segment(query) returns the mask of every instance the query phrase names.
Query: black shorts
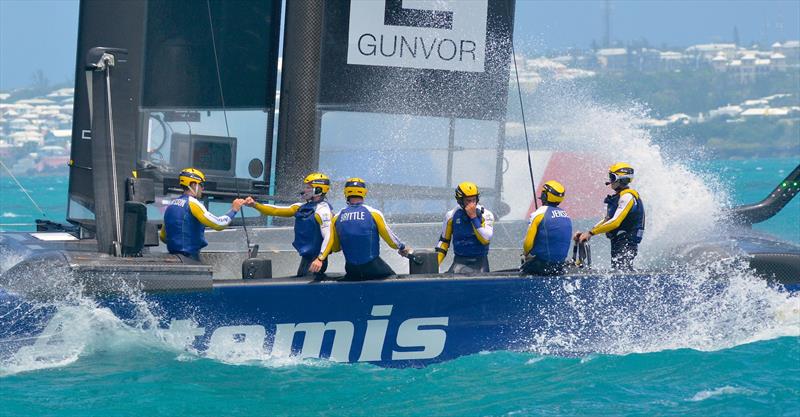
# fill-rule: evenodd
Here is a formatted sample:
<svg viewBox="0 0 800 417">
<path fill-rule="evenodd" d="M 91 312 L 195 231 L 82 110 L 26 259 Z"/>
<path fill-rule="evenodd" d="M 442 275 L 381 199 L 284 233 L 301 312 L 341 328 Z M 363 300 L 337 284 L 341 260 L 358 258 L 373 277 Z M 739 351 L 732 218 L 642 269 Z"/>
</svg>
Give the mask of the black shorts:
<svg viewBox="0 0 800 417">
<path fill-rule="evenodd" d="M 565 263 L 563 262 L 548 262 L 535 257 L 528 260 L 522 265 L 520 269 L 523 274 L 528 275 L 548 276 L 559 275 L 564 275 Z"/>
<path fill-rule="evenodd" d="M 638 252 L 638 243 L 627 237 L 627 234 L 622 234 L 611 239 L 611 265 L 613 269 L 625 271 L 632 271 L 633 267 L 632 263 Z"/>
<path fill-rule="evenodd" d="M 309 268 L 311 264 L 318 257 L 314 256 L 309 256 L 305 257 L 301 257 L 301 261 L 297 270 L 296 277 L 301 277 L 314 275 L 315 279 L 320 279 L 325 277 L 325 272 L 327 268 L 328 264 L 328 260 L 326 258 L 323 262 L 323 264 L 319 272 L 315 273 L 309 272 Z"/>
<path fill-rule="evenodd" d="M 470 274 L 484 272 L 490 272 L 488 258 L 486 255 L 477 257 L 464 257 L 456 255 L 454 257 L 453 263 L 447 272 L 449 273 L 464 274 Z"/>
<path fill-rule="evenodd" d="M 352 281 L 357 281 L 379 279 L 388 277 L 396 274 L 386 262 L 379 257 L 376 258 L 364 264 L 357 265 L 346 263 L 345 266 L 346 276 L 341 280 Z"/>
</svg>

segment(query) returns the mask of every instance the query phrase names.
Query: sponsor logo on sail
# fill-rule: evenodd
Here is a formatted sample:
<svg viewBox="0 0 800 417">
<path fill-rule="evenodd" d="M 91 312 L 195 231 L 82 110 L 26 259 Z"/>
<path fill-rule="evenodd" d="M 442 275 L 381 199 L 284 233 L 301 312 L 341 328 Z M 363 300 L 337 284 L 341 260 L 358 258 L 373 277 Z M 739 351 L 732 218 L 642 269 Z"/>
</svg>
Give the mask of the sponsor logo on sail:
<svg viewBox="0 0 800 417">
<path fill-rule="evenodd" d="M 347 64 L 382 66 L 471 72 L 484 72 L 488 0 L 457 1 L 453 0 L 351 0 Z"/>
</svg>

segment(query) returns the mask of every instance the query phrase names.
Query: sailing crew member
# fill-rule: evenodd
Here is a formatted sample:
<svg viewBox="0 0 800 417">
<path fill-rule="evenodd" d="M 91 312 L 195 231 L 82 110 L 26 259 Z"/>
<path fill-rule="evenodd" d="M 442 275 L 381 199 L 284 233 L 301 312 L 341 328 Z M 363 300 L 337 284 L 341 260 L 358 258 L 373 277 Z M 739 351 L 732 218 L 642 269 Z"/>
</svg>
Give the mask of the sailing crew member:
<svg viewBox="0 0 800 417">
<path fill-rule="evenodd" d="M 564 200 L 565 188 L 561 183 L 551 180 L 543 184 L 540 195 L 542 206 L 531 214 L 529 225 L 523 244 L 523 250 L 525 261 L 521 268 L 521 272 L 531 275 L 559 275 L 564 273 L 564 262 L 567 257 L 572 237 L 572 221 L 566 212 L 557 206 Z"/>
<path fill-rule="evenodd" d="M 494 217 L 492 213 L 479 204 L 479 190 L 476 184 L 471 182 L 462 182 L 455 188 L 455 196 L 458 206 L 447 212 L 443 222 L 441 235 L 435 249 L 437 253 L 438 263 L 441 264 L 446 256 L 452 242 L 454 252 L 454 260 L 447 273 L 466 273 L 489 272 L 488 254 L 490 241 L 493 235 L 493 229 Z"/>
<path fill-rule="evenodd" d="M 605 218 L 596 224 L 591 230 L 575 234 L 575 240 L 582 242 L 588 241 L 594 235 L 605 233 L 607 238 L 611 239 L 611 260 L 612 268 L 627 271 L 633 270 L 632 263 L 638 252 L 638 246 L 642 239 L 645 227 L 645 209 L 638 192 L 628 187 L 634 176 L 634 170 L 632 166 L 623 162 L 612 165 L 609 169 L 609 181 L 604 183 L 614 190 L 615 194 L 607 196 L 604 201 L 607 206 L 607 212 Z"/>
<path fill-rule="evenodd" d="M 391 267 L 380 257 L 379 242 L 381 237 L 391 248 L 396 249 L 401 256 L 408 256 L 412 249 L 401 241 L 388 226 L 382 212 L 363 203 L 367 193 L 365 181 L 359 178 L 348 178 L 343 191 L 347 201 L 347 207 L 341 210 L 333 219 L 331 231 L 332 237 L 320 258 L 325 259 L 330 252 L 340 247 L 345 257 L 345 280 L 364 280 L 384 278 L 395 274 Z"/>
<path fill-rule="evenodd" d="M 294 240 L 292 244 L 302 258 L 295 276 L 300 277 L 313 273 L 316 279 L 323 279 L 328 263 L 326 257 L 322 257 L 323 253 L 323 248 L 327 247 L 331 236 L 330 232 L 332 217 L 332 206 L 326 201 L 326 196 L 330 189 L 330 180 L 328 176 L 322 173 L 312 173 L 305 177 L 302 190 L 299 194 L 304 201 L 287 206 L 280 206 L 258 203 L 251 196 L 246 199 L 245 204 L 256 209 L 264 216 L 295 217 Z"/>
<path fill-rule="evenodd" d="M 206 208 L 198 199 L 202 198 L 205 182 L 205 176 L 200 170 L 192 168 L 186 168 L 179 173 L 179 183 L 184 191 L 183 195 L 173 200 L 167 208 L 164 214 L 164 225 L 160 232 L 160 240 L 166 243 L 169 253 L 182 255 L 198 261 L 200 250 L 208 245 L 204 235 L 206 226 L 218 231 L 225 229 L 231 222 L 244 203 L 245 199 L 235 199 L 232 203 L 230 211 L 224 215 L 218 217 L 209 212 Z"/>
</svg>

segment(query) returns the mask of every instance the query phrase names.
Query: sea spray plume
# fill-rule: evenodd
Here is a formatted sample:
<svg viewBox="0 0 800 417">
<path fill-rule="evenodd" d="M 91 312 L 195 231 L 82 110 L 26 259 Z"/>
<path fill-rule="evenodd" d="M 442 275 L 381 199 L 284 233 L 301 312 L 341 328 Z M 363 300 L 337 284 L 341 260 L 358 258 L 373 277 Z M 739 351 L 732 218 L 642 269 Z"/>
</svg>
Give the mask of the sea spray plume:
<svg viewBox="0 0 800 417">
<path fill-rule="evenodd" d="M 641 104 L 631 103 L 626 107 L 599 104 L 583 89 L 572 82 L 547 80 L 537 90 L 534 95 L 527 95 L 528 103 L 536 109 L 529 128 L 539 132 L 532 144 L 554 151 L 585 153 L 607 163 L 626 161 L 636 168 L 635 180 L 632 185 L 642 196 L 647 211 L 647 226 L 637 263 L 644 265 L 658 262 L 685 242 L 701 239 L 713 233 L 728 201 L 727 195 L 713 178 L 696 174 L 690 170 L 691 154 L 681 158 L 666 159 L 658 145 L 654 144 L 650 132 L 639 126 L 641 120 L 647 117 L 647 108 Z M 607 174 L 603 172 L 582 172 L 586 181 L 597 183 L 601 188 Z M 579 195 L 570 195 L 578 204 L 599 206 L 598 214 L 603 215 L 602 202 L 588 200 Z M 609 189 L 603 188 L 604 192 L 611 193 Z"/>
<path fill-rule="evenodd" d="M 541 354 L 582 355 L 593 353 L 618 354 L 653 352 L 669 349 L 688 348 L 707 351 L 725 349 L 745 343 L 785 336 L 800 336 L 800 310 L 796 307 L 798 298 L 781 289 L 772 287 L 748 268 L 745 259 L 732 258 L 673 267 L 670 273 L 622 276 L 610 274 L 587 278 L 555 279 L 549 282 L 549 295 L 554 302 L 533 307 L 536 317 L 531 324 L 528 350 Z M 546 323 L 542 329 L 533 327 L 538 319 Z"/>
<path fill-rule="evenodd" d="M 746 261 L 734 252 L 716 256 L 676 259 L 673 255 L 688 244 L 717 235 L 725 224 L 724 210 L 730 200 L 716 178 L 692 172 L 688 167 L 694 155 L 680 155 L 669 160 L 654 142 L 649 132 L 638 125 L 647 115 L 647 108 L 632 102 L 627 108 L 600 104 L 573 83 L 544 79 L 533 95 L 531 129 L 539 133 L 533 144 L 547 150 L 567 152 L 584 152 L 606 162 L 625 161 L 637 168 L 633 187 L 642 194 L 647 212 L 647 227 L 638 260 L 639 268 L 658 267 L 662 274 L 623 275 L 606 274 L 596 278 L 560 278 L 547 281 L 553 302 L 530 307 L 536 317 L 546 322 L 544 328 L 537 328 L 533 319 L 528 330 L 519 329 L 519 339 L 529 338 L 529 350 L 545 354 L 630 353 L 682 348 L 714 350 L 762 339 L 798 334 L 799 311 L 791 306 L 797 303 L 797 298 L 771 286 L 749 269 Z M 606 172 L 583 172 L 587 180 L 602 184 Z M 580 204 L 600 204 L 573 194 Z"/>
<path fill-rule="evenodd" d="M 53 256 L 46 256 L 14 266 L 3 274 L 0 292 L 0 376 L 41 369 L 65 366 L 97 351 L 130 349 L 134 346 L 145 346 L 161 350 L 193 353 L 184 336 L 180 338 L 179 329 L 162 328 L 158 307 L 146 301 L 139 286 L 112 274 L 108 276 L 86 276 L 78 280 L 64 262 L 52 262 Z M 102 303 L 93 297 L 100 289 L 95 285 L 86 287 L 85 282 L 102 282 L 105 289 L 113 289 L 113 294 L 104 297 Z M 108 307 L 130 312 L 126 316 L 132 318 L 122 321 Z"/>
<path fill-rule="evenodd" d="M 28 256 L 29 252 L 28 253 L 13 251 L 3 245 L 0 245 L 0 274 L 2 274 L 9 269 L 23 260 Z M 1 235 L 0 239 L 2 239 Z"/>
<path fill-rule="evenodd" d="M 0 375 L 64 365 L 74 362 L 83 350 L 82 335 L 84 328 L 66 330 L 67 324 L 71 327 L 80 326 L 87 321 L 78 319 L 81 312 L 91 311 L 95 308 L 94 303 L 81 296 L 82 289 L 74 279 L 68 267 L 62 263 L 48 263 L 52 257 L 41 257 L 30 262 L 18 263 L 0 276 L 0 343 Z"/>
</svg>

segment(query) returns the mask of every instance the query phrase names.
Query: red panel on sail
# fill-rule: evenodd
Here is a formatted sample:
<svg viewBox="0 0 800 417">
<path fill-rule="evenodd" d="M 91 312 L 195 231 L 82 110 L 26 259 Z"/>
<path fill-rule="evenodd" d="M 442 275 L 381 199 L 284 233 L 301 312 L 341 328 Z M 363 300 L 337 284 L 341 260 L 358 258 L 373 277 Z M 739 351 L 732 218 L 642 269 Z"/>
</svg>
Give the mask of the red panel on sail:
<svg viewBox="0 0 800 417">
<path fill-rule="evenodd" d="M 603 200 L 610 190 L 604 185 L 608 165 L 607 161 L 597 159 L 594 155 L 582 153 L 554 152 L 550 158 L 543 175 L 538 184 L 537 190 L 540 190 L 541 183 L 550 180 L 556 180 L 563 184 L 566 189 L 566 198 L 560 206 L 566 210 L 573 219 L 602 218 L 604 211 Z M 527 215 L 536 210 L 532 201 Z"/>
</svg>

